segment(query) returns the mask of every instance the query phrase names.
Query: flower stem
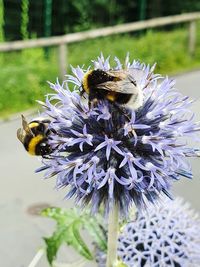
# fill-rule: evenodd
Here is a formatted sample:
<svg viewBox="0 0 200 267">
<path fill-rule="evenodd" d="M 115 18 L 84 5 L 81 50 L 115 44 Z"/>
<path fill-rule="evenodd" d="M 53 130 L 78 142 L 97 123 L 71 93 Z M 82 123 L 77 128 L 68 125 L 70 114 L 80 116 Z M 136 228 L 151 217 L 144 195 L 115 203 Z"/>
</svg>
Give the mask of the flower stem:
<svg viewBox="0 0 200 267">
<path fill-rule="evenodd" d="M 39 250 L 38 251 L 28 266 L 29 267 L 35 267 L 38 263 L 42 257 L 45 253 L 45 249 L 43 248 L 42 248 Z"/>
<path fill-rule="evenodd" d="M 107 258 L 106 267 L 114 267 L 115 264 L 117 260 L 117 249 L 118 231 L 118 225 L 119 215 L 118 206 L 116 205 L 114 205 L 112 210 L 109 212 L 108 225 L 108 243 L 107 248 L 108 246 L 107 253 Z"/>
</svg>

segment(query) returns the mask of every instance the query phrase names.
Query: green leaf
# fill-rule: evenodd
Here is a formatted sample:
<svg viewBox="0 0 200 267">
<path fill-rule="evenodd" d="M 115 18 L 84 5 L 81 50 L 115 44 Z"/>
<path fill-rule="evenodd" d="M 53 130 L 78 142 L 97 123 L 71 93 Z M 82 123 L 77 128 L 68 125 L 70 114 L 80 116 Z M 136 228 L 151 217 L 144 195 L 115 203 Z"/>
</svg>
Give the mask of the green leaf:
<svg viewBox="0 0 200 267">
<path fill-rule="evenodd" d="M 57 253 L 59 249 L 62 244 L 66 244 L 73 247 L 73 248 L 88 260 L 92 260 L 93 258 L 92 254 L 84 241 L 81 236 L 80 231 L 84 226 L 84 222 L 83 217 L 74 210 L 70 210 L 66 211 L 62 209 L 58 208 L 48 208 L 42 211 L 43 216 L 54 219 L 57 222 L 56 229 L 52 235 L 53 236 L 44 239 L 47 247 L 46 250 L 48 262 L 51 264 L 55 260 Z"/>
<path fill-rule="evenodd" d="M 64 241 L 64 238 L 63 231 L 58 231 L 60 232 L 54 232 L 52 236 L 48 238 L 44 238 L 44 240 L 46 244 L 46 252 L 48 261 L 50 264 L 51 265 L 53 261 L 56 257 L 58 251 L 60 247 Z"/>
<path fill-rule="evenodd" d="M 51 208 L 47 208 L 43 210 L 42 210 L 41 214 L 42 216 L 50 218 L 56 220 L 57 224 L 59 224 L 63 225 L 65 222 L 65 224 L 69 224 L 72 223 L 75 218 L 77 218 L 77 213 L 75 213 L 75 211 L 71 209 L 66 211 L 66 210 L 56 207 L 49 207 Z"/>
<path fill-rule="evenodd" d="M 107 238 L 105 232 L 105 231 L 97 219 L 96 220 L 92 218 L 86 218 L 85 221 L 85 227 L 89 232 L 89 234 L 93 237 L 95 242 L 96 242 L 98 246 L 102 251 L 106 251 L 107 249 Z"/>
<path fill-rule="evenodd" d="M 82 255 L 89 260 L 92 260 L 93 258 L 92 253 L 91 255 L 90 251 L 85 243 L 81 237 L 80 233 L 79 233 L 82 222 L 78 220 L 72 224 L 72 229 L 73 237 L 72 242 L 73 247 L 77 249 L 81 255 Z"/>
</svg>

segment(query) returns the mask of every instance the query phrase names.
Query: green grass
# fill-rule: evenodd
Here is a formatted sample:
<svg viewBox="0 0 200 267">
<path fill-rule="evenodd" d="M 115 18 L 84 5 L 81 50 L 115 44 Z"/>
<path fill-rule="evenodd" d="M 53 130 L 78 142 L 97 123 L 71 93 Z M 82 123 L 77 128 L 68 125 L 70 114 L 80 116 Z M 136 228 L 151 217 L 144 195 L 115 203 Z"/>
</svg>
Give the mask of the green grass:
<svg viewBox="0 0 200 267">
<path fill-rule="evenodd" d="M 68 63 L 74 66 L 90 65 L 90 60 L 96 58 L 102 51 L 105 56 L 111 55 L 112 62 L 115 55 L 123 61 L 128 50 L 131 58 L 139 59 L 140 61 L 151 64 L 157 61 L 157 68 L 155 72 L 165 74 L 172 74 L 183 71 L 189 70 L 200 67 L 200 25 L 198 25 L 197 34 L 197 45 L 194 57 L 190 57 L 188 53 L 188 32 L 184 27 L 170 32 L 154 31 L 149 31 L 145 34 L 139 35 L 120 35 L 96 39 L 69 45 L 68 48 Z M 49 51 L 49 56 L 47 60 L 43 49 L 32 49 L 19 52 L 15 52 L 0 54 L 0 82 L 1 86 L 0 91 L 0 116 L 7 116 L 12 113 L 21 111 L 37 106 L 35 100 L 39 99 L 43 100 L 45 95 L 50 91 L 46 81 L 50 81 L 54 82 L 59 75 L 57 60 L 57 49 L 51 48 Z"/>
</svg>

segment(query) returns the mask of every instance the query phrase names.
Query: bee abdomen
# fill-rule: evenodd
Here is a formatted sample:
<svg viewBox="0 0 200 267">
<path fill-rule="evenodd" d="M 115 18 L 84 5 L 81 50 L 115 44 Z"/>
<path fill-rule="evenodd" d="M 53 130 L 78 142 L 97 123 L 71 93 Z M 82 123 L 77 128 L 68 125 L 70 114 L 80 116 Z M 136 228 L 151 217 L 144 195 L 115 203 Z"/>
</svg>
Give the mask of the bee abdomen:
<svg viewBox="0 0 200 267">
<path fill-rule="evenodd" d="M 37 149 L 38 145 L 44 140 L 44 136 L 40 134 L 39 134 L 31 138 L 30 139 L 28 143 L 27 144 L 26 139 L 24 145 L 27 151 L 32 155 L 40 155 L 41 153 L 40 154 L 38 150 L 40 149 Z"/>
</svg>

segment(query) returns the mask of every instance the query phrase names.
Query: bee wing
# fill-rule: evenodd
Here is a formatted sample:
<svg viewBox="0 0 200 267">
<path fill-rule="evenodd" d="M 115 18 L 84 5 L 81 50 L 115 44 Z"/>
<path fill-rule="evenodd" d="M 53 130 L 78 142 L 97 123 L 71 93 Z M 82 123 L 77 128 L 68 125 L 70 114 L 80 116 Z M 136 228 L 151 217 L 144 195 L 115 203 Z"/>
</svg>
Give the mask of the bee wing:
<svg viewBox="0 0 200 267">
<path fill-rule="evenodd" d="M 24 130 L 27 134 L 29 134 L 33 135 L 33 134 L 24 116 L 22 115 L 21 114 L 22 120 L 22 126 Z"/>
<path fill-rule="evenodd" d="M 136 88 L 137 88 L 135 84 L 133 84 L 131 80 L 127 78 L 127 79 L 114 82 L 115 81 L 110 81 L 102 83 L 96 86 L 96 88 L 105 90 L 114 92 L 118 92 L 124 94 L 133 94 Z"/>
<path fill-rule="evenodd" d="M 17 137 L 23 144 L 24 138 L 24 133 L 23 129 L 19 128 L 17 131 Z"/>
<path fill-rule="evenodd" d="M 117 78 L 120 80 L 128 78 L 129 79 L 134 81 L 138 81 L 141 80 L 141 79 L 144 75 L 144 70 L 137 68 L 130 68 L 127 70 L 111 70 L 107 72 L 108 74 Z"/>
<path fill-rule="evenodd" d="M 105 89 L 103 90 L 118 92 L 124 94 L 134 94 L 136 89 L 137 91 L 138 89 L 137 84 L 141 82 L 143 78 L 145 73 L 144 70 L 137 68 L 130 68 L 127 70 L 111 70 L 107 72 L 108 74 L 117 78 L 117 81 L 110 81 L 102 83 L 96 86 L 96 88 L 101 89 Z"/>
<path fill-rule="evenodd" d="M 105 73 L 109 74 L 111 76 L 115 76 L 113 77 L 120 79 L 118 80 L 126 79 L 126 78 L 128 74 L 129 73 L 125 70 L 110 70 Z"/>
</svg>

